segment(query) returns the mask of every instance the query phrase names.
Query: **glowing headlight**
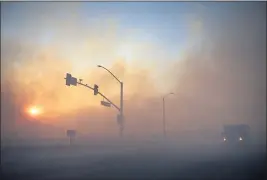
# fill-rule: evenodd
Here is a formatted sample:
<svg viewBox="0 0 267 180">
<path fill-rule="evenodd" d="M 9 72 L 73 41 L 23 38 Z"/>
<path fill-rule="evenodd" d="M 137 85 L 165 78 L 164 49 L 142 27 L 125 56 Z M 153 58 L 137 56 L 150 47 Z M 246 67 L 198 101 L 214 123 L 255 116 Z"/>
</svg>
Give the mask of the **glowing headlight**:
<svg viewBox="0 0 267 180">
<path fill-rule="evenodd" d="M 223 141 L 226 141 L 226 138 L 223 138 Z"/>
<path fill-rule="evenodd" d="M 242 141 L 243 140 L 242 137 L 239 137 L 239 141 Z"/>
</svg>

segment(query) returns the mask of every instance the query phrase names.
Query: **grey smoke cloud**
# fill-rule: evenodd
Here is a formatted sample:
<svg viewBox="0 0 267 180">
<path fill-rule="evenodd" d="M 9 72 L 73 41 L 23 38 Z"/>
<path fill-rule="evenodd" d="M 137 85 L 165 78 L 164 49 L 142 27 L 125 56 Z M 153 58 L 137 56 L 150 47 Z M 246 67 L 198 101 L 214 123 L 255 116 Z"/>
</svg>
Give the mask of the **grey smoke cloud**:
<svg viewBox="0 0 267 180">
<path fill-rule="evenodd" d="M 160 81 L 172 82 L 173 86 L 170 90 L 175 92 L 175 96 L 169 97 L 166 102 L 167 114 L 167 126 L 170 137 L 188 130 L 211 130 L 219 133 L 223 124 L 228 123 L 248 123 L 254 128 L 255 132 L 266 132 L 266 45 L 266 9 L 259 3 L 247 3 L 232 4 L 228 3 L 223 5 L 221 12 L 201 12 L 201 18 L 196 19 L 193 33 L 195 37 L 200 37 L 199 43 L 186 49 L 184 57 L 171 67 Z M 87 90 L 79 88 L 74 89 L 68 89 L 64 86 L 63 77 L 65 73 L 72 70 L 73 64 L 61 53 L 62 45 L 55 40 L 48 46 L 38 46 L 33 42 L 26 41 L 28 35 L 25 35 L 26 39 L 20 38 L 19 40 L 6 37 L 1 38 L 2 66 L 1 86 L 6 90 L 6 83 L 10 84 L 10 88 L 17 99 L 1 100 L 4 105 L 8 101 L 22 108 L 28 102 L 37 101 L 40 96 L 49 104 L 57 103 L 57 106 L 64 106 L 73 112 L 67 114 L 55 112 L 50 122 L 57 124 L 64 128 L 75 127 L 86 133 L 111 134 L 117 131 L 115 110 L 92 106 L 89 101 L 97 103 L 102 99 L 92 95 Z M 125 98 L 126 130 L 130 136 L 148 136 L 162 133 L 162 102 L 161 98 L 163 94 L 158 91 L 157 83 L 152 79 L 150 70 L 141 67 L 133 71 L 125 61 L 120 59 L 112 62 L 111 70 L 125 81 Z M 78 7 L 71 7 L 73 13 L 68 14 L 60 13 L 62 9 L 54 9 L 55 13 L 50 13 L 51 19 L 41 23 L 42 17 L 49 14 L 44 8 L 41 16 L 36 18 L 36 26 L 46 26 L 46 22 L 56 28 L 54 37 L 62 42 L 66 39 L 73 36 L 92 40 L 86 47 L 93 47 L 100 52 L 103 47 L 107 47 L 107 52 L 112 51 L 112 44 L 116 38 L 113 32 L 115 25 L 111 26 L 112 32 L 107 31 L 109 24 L 100 28 L 91 28 L 91 32 L 86 32 L 87 28 L 81 21 L 78 14 L 74 15 Z M 84 73 L 80 73 L 85 81 L 99 84 L 101 90 L 117 103 L 119 102 L 119 86 L 109 75 L 97 68 Z M 22 67 L 27 68 L 29 82 L 19 80 L 21 73 L 25 72 L 14 67 L 17 62 Z M 110 42 L 98 41 L 98 29 L 105 33 Z M 68 18 L 67 23 L 56 24 L 52 19 L 56 13 L 61 19 Z M 44 77 L 52 80 L 39 83 Z M 36 31 L 34 35 L 42 34 L 43 31 Z M 36 76 L 32 78 L 31 73 L 36 71 Z M 14 108 L 9 106 L 2 106 L 10 110 Z M 105 64 L 105 61 L 101 61 L 94 64 Z M 34 84 L 32 88 L 26 88 L 30 84 Z M 72 107 L 80 102 L 80 107 Z M 95 42 L 99 42 L 96 46 L 91 45 Z M 61 92 L 61 97 L 56 92 Z M 96 53 L 98 57 L 104 57 Z"/>
</svg>

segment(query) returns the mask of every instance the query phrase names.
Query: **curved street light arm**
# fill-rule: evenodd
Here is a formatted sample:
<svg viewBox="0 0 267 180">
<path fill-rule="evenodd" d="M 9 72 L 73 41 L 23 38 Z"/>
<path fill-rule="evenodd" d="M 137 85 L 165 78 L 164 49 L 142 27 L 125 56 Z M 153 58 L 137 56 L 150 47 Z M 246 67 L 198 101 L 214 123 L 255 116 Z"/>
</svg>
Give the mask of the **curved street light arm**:
<svg viewBox="0 0 267 180">
<path fill-rule="evenodd" d="M 101 68 L 102 68 L 109 72 L 119 83 L 122 83 L 111 71 L 104 67 L 100 65 L 97 66 Z"/>
<path fill-rule="evenodd" d="M 170 95 L 174 95 L 174 93 L 169 93 L 164 96 L 163 95 L 163 99 Z"/>
</svg>

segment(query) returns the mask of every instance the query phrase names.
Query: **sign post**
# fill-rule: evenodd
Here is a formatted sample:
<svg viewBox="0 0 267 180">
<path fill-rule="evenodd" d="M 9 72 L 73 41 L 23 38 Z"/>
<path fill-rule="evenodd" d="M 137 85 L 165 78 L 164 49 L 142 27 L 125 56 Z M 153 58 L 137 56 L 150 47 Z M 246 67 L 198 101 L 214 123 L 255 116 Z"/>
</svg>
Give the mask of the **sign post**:
<svg viewBox="0 0 267 180">
<path fill-rule="evenodd" d="M 69 141 L 70 145 L 72 145 L 75 137 L 76 135 L 76 131 L 74 130 L 67 130 L 67 136 L 69 137 Z"/>
</svg>

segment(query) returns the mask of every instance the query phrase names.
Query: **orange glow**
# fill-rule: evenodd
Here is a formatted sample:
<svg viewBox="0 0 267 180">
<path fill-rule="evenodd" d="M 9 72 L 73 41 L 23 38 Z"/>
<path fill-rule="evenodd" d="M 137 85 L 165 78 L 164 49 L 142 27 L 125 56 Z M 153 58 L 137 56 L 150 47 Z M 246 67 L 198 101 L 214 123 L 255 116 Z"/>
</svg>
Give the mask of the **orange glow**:
<svg viewBox="0 0 267 180">
<path fill-rule="evenodd" d="M 33 116 L 36 116 L 40 114 L 41 112 L 40 108 L 39 108 L 35 106 L 34 107 L 30 107 L 28 110 L 28 113 Z"/>
</svg>

